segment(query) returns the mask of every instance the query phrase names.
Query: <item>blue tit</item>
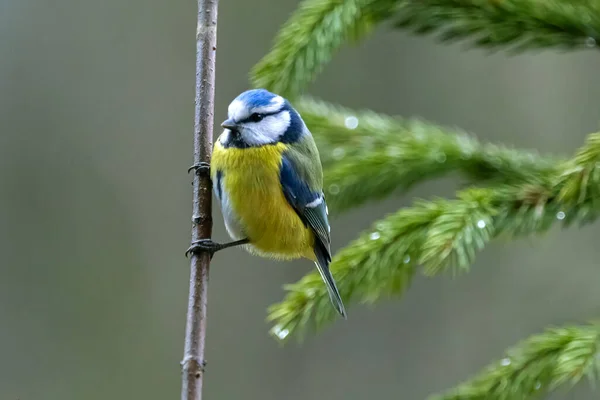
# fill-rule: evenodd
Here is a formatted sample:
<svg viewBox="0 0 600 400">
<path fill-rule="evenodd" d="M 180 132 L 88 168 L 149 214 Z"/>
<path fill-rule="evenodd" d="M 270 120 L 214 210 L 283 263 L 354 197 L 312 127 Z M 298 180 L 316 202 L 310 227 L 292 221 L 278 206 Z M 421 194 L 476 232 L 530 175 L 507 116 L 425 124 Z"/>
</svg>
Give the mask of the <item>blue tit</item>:
<svg viewBox="0 0 600 400">
<path fill-rule="evenodd" d="M 346 319 L 346 312 L 340 295 L 329 269 L 331 258 L 328 213 L 323 191 L 323 172 L 318 149 L 310 132 L 300 115 L 285 98 L 263 89 L 243 91 L 228 107 L 228 119 L 221 124 L 224 130 L 215 143 L 209 168 L 215 195 L 219 202 L 227 231 L 233 242 L 221 244 L 205 239 L 194 242 L 187 252 L 207 251 L 211 254 L 228 247 L 241 246 L 254 255 L 281 260 L 305 258 L 314 262 L 326 286 L 333 306 Z"/>
</svg>

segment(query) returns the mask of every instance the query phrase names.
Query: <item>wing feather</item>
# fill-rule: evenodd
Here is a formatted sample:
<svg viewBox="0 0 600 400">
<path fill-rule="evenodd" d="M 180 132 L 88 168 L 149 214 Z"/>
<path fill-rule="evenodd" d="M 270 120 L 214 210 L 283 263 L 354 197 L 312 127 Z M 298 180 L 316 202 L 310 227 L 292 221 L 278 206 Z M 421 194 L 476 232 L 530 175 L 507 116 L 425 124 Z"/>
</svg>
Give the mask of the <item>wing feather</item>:
<svg viewBox="0 0 600 400">
<path fill-rule="evenodd" d="M 332 303 L 340 314 L 345 318 L 346 314 L 342 300 L 333 278 L 329 270 L 331 259 L 330 242 L 330 226 L 328 220 L 326 203 L 322 189 L 314 190 L 303 177 L 309 176 L 298 163 L 294 163 L 291 158 L 284 153 L 282 157 L 282 164 L 280 170 L 280 180 L 284 196 L 306 226 L 312 230 L 316 238 L 314 249 L 316 260 L 316 265 L 327 288 Z"/>
<path fill-rule="evenodd" d="M 318 191 L 311 190 L 307 182 L 303 180 L 297 170 L 298 166 L 295 164 L 284 154 L 282 158 L 282 163 L 280 171 L 280 180 L 285 197 L 290 205 L 292 206 L 305 225 L 311 228 L 316 235 L 321 244 L 325 246 L 329 253 L 331 239 L 330 238 L 330 229 L 327 214 L 327 208 L 322 190 Z"/>
</svg>

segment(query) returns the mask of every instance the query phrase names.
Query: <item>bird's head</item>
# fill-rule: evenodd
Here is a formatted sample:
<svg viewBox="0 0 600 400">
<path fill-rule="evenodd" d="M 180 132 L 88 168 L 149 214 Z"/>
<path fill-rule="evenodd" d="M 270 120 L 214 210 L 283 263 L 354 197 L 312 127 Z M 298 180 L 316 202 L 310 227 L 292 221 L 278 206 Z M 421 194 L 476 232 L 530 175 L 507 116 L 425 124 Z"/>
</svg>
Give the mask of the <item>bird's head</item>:
<svg viewBox="0 0 600 400">
<path fill-rule="evenodd" d="M 280 96 L 263 89 L 253 89 L 242 93 L 232 101 L 228 108 L 228 118 L 221 125 L 225 130 L 220 139 L 221 144 L 227 147 L 255 147 L 278 143 L 292 143 L 298 140 L 304 132 L 305 126 L 300 116 L 287 100 Z"/>
</svg>

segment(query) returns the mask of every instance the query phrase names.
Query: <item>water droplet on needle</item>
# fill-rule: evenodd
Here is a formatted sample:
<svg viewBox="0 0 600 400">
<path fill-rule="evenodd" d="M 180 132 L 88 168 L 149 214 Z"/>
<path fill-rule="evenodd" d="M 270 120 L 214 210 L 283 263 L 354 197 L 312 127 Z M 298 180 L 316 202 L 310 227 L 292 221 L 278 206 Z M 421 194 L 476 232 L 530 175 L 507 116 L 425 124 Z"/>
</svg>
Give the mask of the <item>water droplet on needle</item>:
<svg viewBox="0 0 600 400">
<path fill-rule="evenodd" d="M 354 116 L 348 116 L 345 120 L 345 126 L 349 129 L 353 129 L 357 128 L 359 122 L 357 118 Z"/>
<path fill-rule="evenodd" d="M 278 338 L 282 340 L 286 338 L 288 336 L 289 332 L 289 330 L 287 329 L 281 329 L 283 328 L 279 325 L 276 325 L 273 330 L 275 334 Z"/>
</svg>

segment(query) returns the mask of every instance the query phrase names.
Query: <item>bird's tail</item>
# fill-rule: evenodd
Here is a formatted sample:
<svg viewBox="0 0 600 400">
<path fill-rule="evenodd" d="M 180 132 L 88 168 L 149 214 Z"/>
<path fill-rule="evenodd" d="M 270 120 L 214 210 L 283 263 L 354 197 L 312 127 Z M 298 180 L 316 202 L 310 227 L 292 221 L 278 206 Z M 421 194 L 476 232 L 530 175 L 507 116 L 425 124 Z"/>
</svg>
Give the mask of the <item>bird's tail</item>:
<svg viewBox="0 0 600 400">
<path fill-rule="evenodd" d="M 331 260 L 328 252 L 316 245 L 315 251 L 316 261 L 315 263 L 320 274 L 323 280 L 326 285 L 331 302 L 340 315 L 345 319 L 347 318 L 345 308 L 334 279 L 329 270 L 329 264 Z"/>
</svg>

